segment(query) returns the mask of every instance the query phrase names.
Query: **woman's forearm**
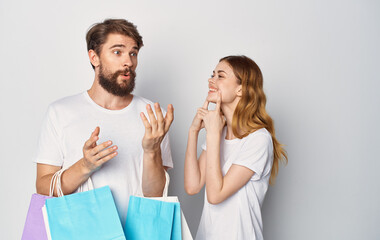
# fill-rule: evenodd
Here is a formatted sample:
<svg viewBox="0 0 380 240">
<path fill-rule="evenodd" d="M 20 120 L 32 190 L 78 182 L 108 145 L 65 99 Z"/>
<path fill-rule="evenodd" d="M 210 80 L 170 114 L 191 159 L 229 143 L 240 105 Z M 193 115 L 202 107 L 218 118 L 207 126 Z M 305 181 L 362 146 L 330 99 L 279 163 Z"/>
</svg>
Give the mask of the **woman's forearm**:
<svg viewBox="0 0 380 240">
<path fill-rule="evenodd" d="M 220 143 L 221 133 L 216 133 L 214 134 L 207 134 L 206 139 L 207 144 L 207 148 L 206 177 L 206 182 L 207 198 L 210 203 L 215 204 L 220 202 L 219 196 L 221 191 L 223 187 L 223 177 L 220 164 Z"/>
<path fill-rule="evenodd" d="M 184 184 L 186 192 L 191 195 L 198 193 L 201 189 L 203 187 L 201 179 L 202 177 L 198 159 L 197 158 L 197 144 L 199 131 L 193 130 L 190 129 L 188 135 L 188 140 L 186 154 L 185 158 L 184 177 Z"/>
</svg>

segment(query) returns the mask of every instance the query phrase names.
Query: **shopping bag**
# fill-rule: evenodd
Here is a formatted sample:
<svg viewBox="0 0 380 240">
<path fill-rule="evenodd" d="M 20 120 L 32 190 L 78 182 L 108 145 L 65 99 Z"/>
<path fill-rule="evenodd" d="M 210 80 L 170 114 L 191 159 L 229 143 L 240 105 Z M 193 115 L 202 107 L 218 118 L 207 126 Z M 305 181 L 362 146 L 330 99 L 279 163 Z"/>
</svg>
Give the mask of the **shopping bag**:
<svg viewBox="0 0 380 240">
<path fill-rule="evenodd" d="M 171 229 L 170 239 L 168 235 L 169 227 L 165 226 L 165 231 L 166 235 L 165 238 L 160 238 L 158 237 L 153 239 L 189 240 L 193 239 L 183 214 L 180 207 L 180 204 L 177 197 L 172 196 L 168 197 L 168 188 L 170 179 L 168 174 L 165 171 L 166 178 L 166 182 L 165 187 L 163 193 L 163 197 L 145 198 L 133 196 L 130 199 L 128 210 L 126 223 L 124 229 L 126 236 L 127 240 L 142 239 L 152 239 L 143 234 L 149 234 L 148 231 L 144 231 L 146 228 L 148 223 L 154 227 L 149 227 L 151 232 L 158 232 L 154 228 L 159 226 L 153 224 L 158 219 L 162 218 L 161 213 L 158 209 L 160 208 L 159 206 L 167 204 L 174 204 L 174 209 L 172 217 L 173 219 Z M 144 208 L 151 204 L 155 204 L 155 211 L 152 211 L 152 206 L 148 207 L 149 211 Z M 166 208 L 166 217 L 171 216 L 171 214 Z M 141 228 L 141 235 L 135 238 L 135 232 L 137 236 L 140 232 L 140 230 L 135 230 Z M 139 206 L 134 206 L 134 201 L 138 201 Z M 158 202 L 146 201 L 148 200 L 155 200 Z M 145 221 L 140 219 L 148 219 Z M 141 224 L 141 226 L 135 226 Z"/>
<path fill-rule="evenodd" d="M 21 240 L 48 240 L 47 236 L 44 223 L 42 211 L 41 211 L 46 199 L 51 198 L 51 196 L 47 196 L 38 194 L 37 193 L 32 195 L 27 215 Z"/>
<path fill-rule="evenodd" d="M 64 171 L 61 169 L 54 174 L 51 179 L 49 196 L 42 195 L 38 194 L 33 194 L 30 203 L 29 208 L 26 219 L 22 236 L 22 240 L 48 240 L 48 236 L 46 230 L 45 231 L 46 226 L 44 222 L 44 218 L 43 216 L 42 209 L 45 204 L 45 200 L 53 197 L 54 186 L 57 182 L 57 177 Z"/>
<path fill-rule="evenodd" d="M 110 188 L 107 186 L 87 191 L 64 196 L 60 196 L 62 193 L 60 185 L 60 176 L 58 176 L 57 191 L 60 197 L 47 199 L 44 208 L 45 217 L 47 221 L 45 223 L 50 239 L 57 240 L 116 240 L 125 240 L 124 234 L 114 201 Z"/>
<path fill-rule="evenodd" d="M 127 240 L 141 240 L 145 239 L 154 240 L 171 240 L 175 207 L 176 203 L 171 203 L 140 197 L 134 196 L 130 196 L 127 215 L 126 222 L 124 228 L 125 235 Z"/>
<path fill-rule="evenodd" d="M 165 173 L 166 177 L 166 182 L 165 187 L 163 193 L 163 197 L 152 197 L 149 199 L 153 199 L 168 202 L 173 202 L 178 203 L 177 207 L 176 208 L 176 217 L 173 224 L 172 239 L 172 240 L 176 239 L 189 240 L 193 240 L 191 233 L 184 215 L 180 207 L 179 201 L 177 196 L 167 196 L 168 194 L 168 188 L 170 180 L 170 178 L 166 171 Z M 180 231 L 178 228 L 178 223 L 180 227 Z M 182 238 L 178 237 L 179 234 Z M 178 215 L 179 215 L 180 213 L 180 217 Z"/>
<path fill-rule="evenodd" d="M 174 238 L 176 239 L 189 240 L 193 240 L 190 229 L 189 228 L 185 217 L 182 210 L 181 211 L 180 204 L 178 206 L 179 210 L 178 211 L 180 214 L 180 218 L 181 234 L 182 238 Z M 165 197 L 158 197 L 152 198 L 150 199 L 155 199 L 168 202 L 177 202 L 179 203 L 178 197 L 176 196 L 169 196 Z M 175 225 L 173 222 L 173 226 Z M 177 222 L 179 222 L 178 219 Z"/>
</svg>

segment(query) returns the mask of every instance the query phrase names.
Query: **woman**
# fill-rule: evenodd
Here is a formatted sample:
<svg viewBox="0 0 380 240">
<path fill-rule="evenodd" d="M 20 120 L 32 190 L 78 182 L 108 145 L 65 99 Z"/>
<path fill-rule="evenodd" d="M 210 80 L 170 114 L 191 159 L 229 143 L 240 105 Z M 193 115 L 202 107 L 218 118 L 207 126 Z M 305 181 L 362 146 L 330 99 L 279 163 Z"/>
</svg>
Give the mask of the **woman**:
<svg viewBox="0 0 380 240">
<path fill-rule="evenodd" d="M 244 56 L 229 56 L 221 59 L 215 69 L 209 81 L 209 90 L 207 98 L 202 108 L 199 108 L 189 130 L 185 164 L 185 191 L 191 195 L 198 193 L 206 184 L 204 207 L 196 239 L 201 240 L 226 239 L 230 240 L 241 239 L 263 239 L 261 211 L 261 207 L 268 188 L 268 183 L 274 183 L 279 167 L 279 161 L 287 162 L 286 153 L 281 144 L 276 140 L 273 122 L 265 109 L 266 99 L 263 89 L 263 80 L 261 71 L 254 61 Z M 203 151 L 197 160 L 197 147 L 198 133 L 202 128 L 206 128 L 206 142 L 202 147 Z M 216 103 L 216 110 L 208 110 L 209 102 Z"/>
</svg>

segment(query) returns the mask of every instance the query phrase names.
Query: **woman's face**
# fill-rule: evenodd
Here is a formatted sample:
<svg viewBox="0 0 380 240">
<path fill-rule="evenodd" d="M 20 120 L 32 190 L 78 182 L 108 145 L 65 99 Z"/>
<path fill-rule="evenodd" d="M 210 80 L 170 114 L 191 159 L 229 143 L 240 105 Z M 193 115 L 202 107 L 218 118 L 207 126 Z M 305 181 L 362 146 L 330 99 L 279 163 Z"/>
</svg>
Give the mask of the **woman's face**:
<svg viewBox="0 0 380 240">
<path fill-rule="evenodd" d="M 217 99 L 217 94 L 218 90 L 221 91 L 221 96 L 222 96 L 221 100 L 223 104 L 231 103 L 238 100 L 241 95 L 241 85 L 238 84 L 238 81 L 234 74 L 233 70 L 227 62 L 223 61 L 219 62 L 212 74 L 211 78 L 209 78 L 209 90 L 207 98 L 208 101 L 216 103 Z"/>
</svg>

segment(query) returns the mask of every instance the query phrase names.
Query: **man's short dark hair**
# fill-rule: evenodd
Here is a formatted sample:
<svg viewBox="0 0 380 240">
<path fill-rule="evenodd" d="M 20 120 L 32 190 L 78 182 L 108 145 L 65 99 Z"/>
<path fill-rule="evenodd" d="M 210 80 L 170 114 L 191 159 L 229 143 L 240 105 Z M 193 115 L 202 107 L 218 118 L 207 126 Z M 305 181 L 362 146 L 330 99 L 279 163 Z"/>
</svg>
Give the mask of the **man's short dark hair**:
<svg viewBox="0 0 380 240">
<path fill-rule="evenodd" d="M 143 46 L 143 42 L 142 38 L 139 33 L 136 26 L 132 23 L 124 19 L 107 19 L 102 22 L 94 24 L 88 31 L 86 35 L 87 51 L 91 49 L 95 51 L 97 55 L 100 55 L 102 45 L 106 42 L 108 35 L 112 33 L 122 34 L 131 38 L 135 41 L 139 50 Z"/>
</svg>

